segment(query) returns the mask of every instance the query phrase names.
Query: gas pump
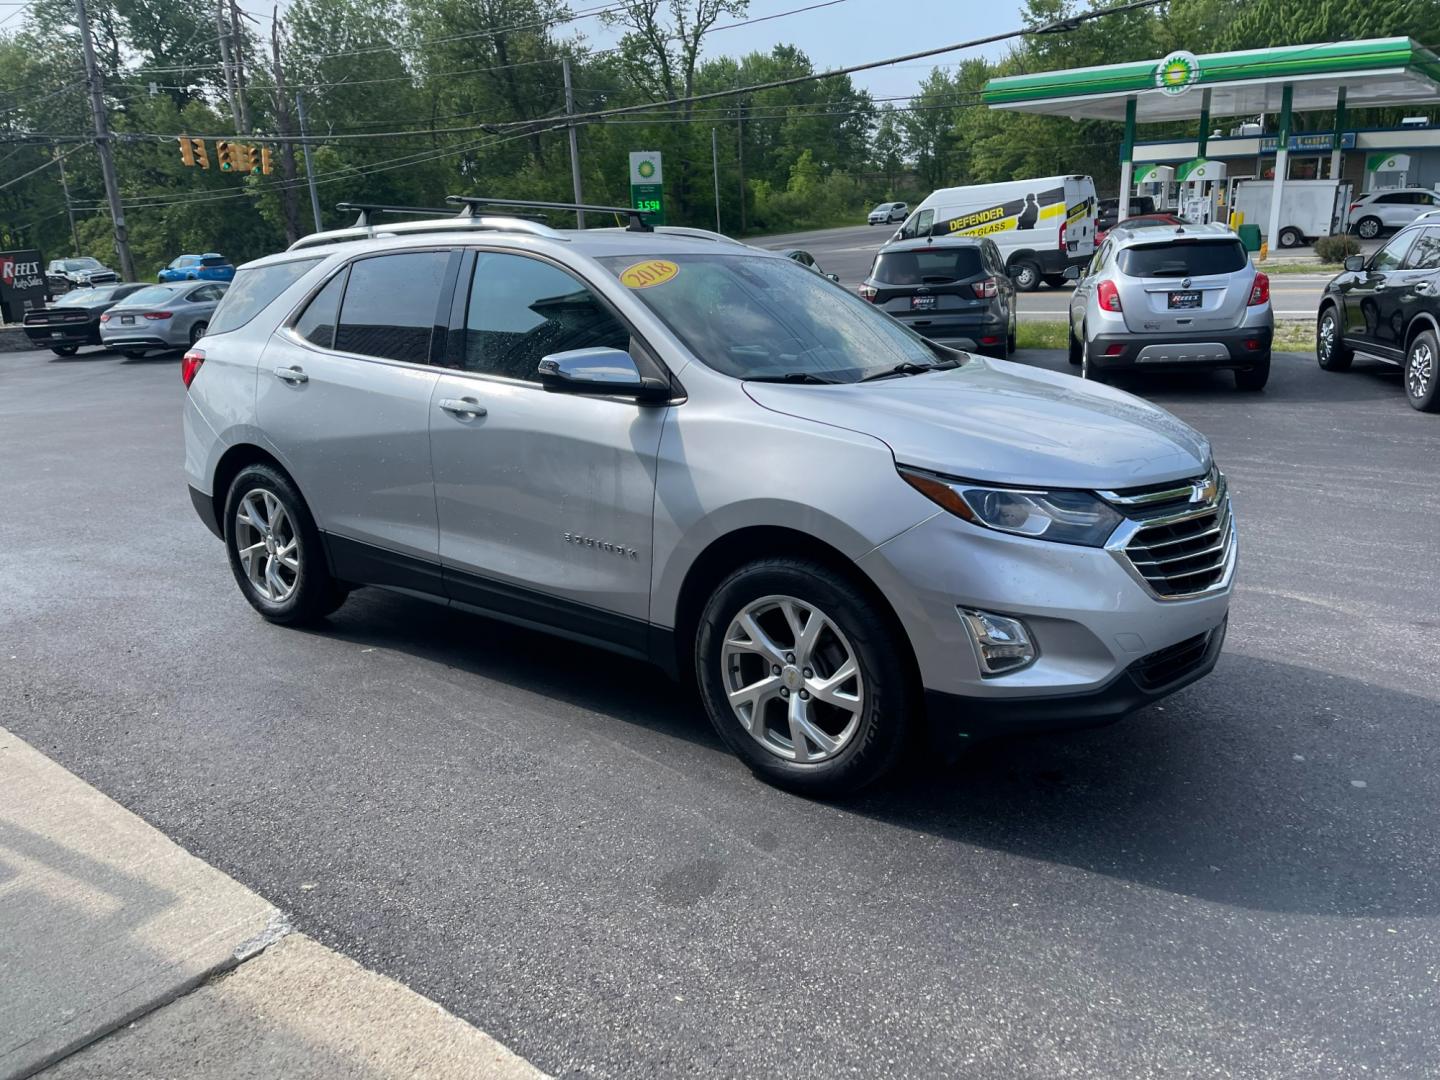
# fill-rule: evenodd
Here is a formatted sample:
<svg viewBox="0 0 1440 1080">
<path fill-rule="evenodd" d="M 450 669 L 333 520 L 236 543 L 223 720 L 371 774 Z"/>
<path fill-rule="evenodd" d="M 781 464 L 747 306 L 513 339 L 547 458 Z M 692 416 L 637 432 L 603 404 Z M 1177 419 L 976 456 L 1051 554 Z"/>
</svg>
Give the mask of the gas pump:
<svg viewBox="0 0 1440 1080">
<path fill-rule="evenodd" d="M 1156 212 L 1173 211 L 1175 207 L 1173 190 L 1175 174 L 1175 167 L 1154 163 L 1146 163 L 1135 166 L 1134 172 L 1135 196 L 1140 197 L 1150 197 Z"/>
<path fill-rule="evenodd" d="M 1183 163 L 1176 171 L 1176 180 L 1179 186 L 1178 207 L 1180 214 L 1188 220 L 1197 223 L 1227 220 L 1228 212 L 1226 205 L 1226 165 L 1222 162 L 1200 158 Z"/>
</svg>

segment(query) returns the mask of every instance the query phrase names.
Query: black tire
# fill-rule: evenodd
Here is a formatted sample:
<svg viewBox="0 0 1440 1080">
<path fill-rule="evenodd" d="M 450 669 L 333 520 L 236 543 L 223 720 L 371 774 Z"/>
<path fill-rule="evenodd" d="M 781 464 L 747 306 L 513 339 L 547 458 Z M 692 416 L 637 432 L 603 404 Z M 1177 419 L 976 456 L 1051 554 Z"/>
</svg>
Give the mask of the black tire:
<svg viewBox="0 0 1440 1080">
<path fill-rule="evenodd" d="M 1433 330 L 1426 329 L 1416 335 L 1407 348 L 1404 372 L 1404 380 L 1407 399 L 1412 407 L 1423 412 L 1440 412 L 1440 339 Z"/>
<path fill-rule="evenodd" d="M 208 322 L 200 321 L 192 325 L 189 334 L 189 344 L 193 347 L 204 335 L 208 327 Z"/>
<path fill-rule="evenodd" d="M 1343 337 L 1343 328 L 1336 305 L 1326 304 L 1321 310 L 1317 320 L 1317 341 L 1316 350 L 1319 366 L 1326 371 L 1343 372 L 1351 367 L 1354 355 L 1352 350 L 1345 345 Z M 1327 330 L 1327 318 L 1330 324 Z"/>
<path fill-rule="evenodd" d="M 1286 227 L 1281 229 L 1278 235 L 1278 243 L 1281 248 L 1293 248 L 1299 246 L 1303 243 L 1304 237 L 1298 230 L 1293 227 Z"/>
<path fill-rule="evenodd" d="M 143 358 L 146 354 L 148 350 L 140 349 L 120 349 L 121 355 L 129 359 L 136 359 Z"/>
<path fill-rule="evenodd" d="M 1268 381 L 1271 365 L 1271 356 L 1268 352 L 1249 369 L 1237 369 L 1233 372 L 1237 390 L 1248 392 L 1257 392 L 1263 390 Z"/>
<path fill-rule="evenodd" d="M 716 588 L 701 616 L 694 648 L 696 682 L 708 714 L 721 738 L 758 776 L 776 785 L 808 796 L 834 796 L 854 792 L 873 782 L 895 766 L 910 739 L 911 721 L 921 704 L 903 634 L 854 581 L 827 565 L 802 558 L 782 556 L 754 561 L 734 572 Z M 760 743 L 743 725 L 727 694 L 724 643 L 732 622 L 746 606 L 769 597 L 791 597 L 822 612 L 844 636 L 857 663 L 863 698 L 856 727 L 834 756 L 810 764 L 790 760 Z M 784 717 L 789 706 L 776 697 L 763 706 L 771 720 Z M 783 630 L 772 638 L 784 653 L 782 641 L 794 639 Z M 766 658 L 756 655 L 749 658 L 759 663 L 763 677 Z M 806 740 L 806 753 L 821 746 Z M 831 636 L 831 647 L 845 644 Z"/>
<path fill-rule="evenodd" d="M 1360 219 L 1355 226 L 1355 231 L 1362 239 L 1373 239 L 1379 236 L 1383 227 L 1382 222 L 1374 216 L 1367 216 Z"/>
<path fill-rule="evenodd" d="M 223 524 L 226 548 L 233 575 L 247 601 L 267 620 L 282 625 L 297 625 L 315 621 L 331 613 L 344 602 L 348 590 L 330 576 L 322 540 L 306 504 L 290 479 L 272 465 L 256 464 L 242 469 L 232 482 L 226 495 Z M 291 527 L 276 539 L 297 540 L 298 570 L 293 572 L 293 589 L 278 602 L 262 594 L 251 580 L 242 562 L 238 546 L 241 541 L 238 518 L 242 501 L 255 492 L 268 493 L 282 507 Z M 246 539 L 256 534 L 253 529 Z"/>
<path fill-rule="evenodd" d="M 1082 365 L 1084 348 L 1083 339 L 1083 327 L 1081 332 L 1082 336 L 1078 340 L 1073 325 L 1068 326 L 1068 354 L 1067 358 L 1070 365 L 1078 367 Z"/>
<path fill-rule="evenodd" d="M 1090 360 L 1088 348 L 1082 341 L 1081 348 L 1081 379 L 1105 385 L 1111 383 L 1111 374 L 1101 369 Z"/>
<path fill-rule="evenodd" d="M 1067 280 L 1063 274 L 1048 274 L 1043 277 L 1045 284 L 1052 288 L 1061 288 L 1065 286 Z"/>
<path fill-rule="evenodd" d="M 1006 345 L 1009 352 L 1013 354 L 1017 350 L 1018 330 L 1016 321 L 1013 317 L 1006 340 Z"/>
<path fill-rule="evenodd" d="M 1037 263 L 1026 259 L 1021 259 L 1008 264 L 1007 273 L 1018 290 L 1025 291 L 1036 291 L 1039 287 L 1042 280 L 1041 270 Z"/>
<path fill-rule="evenodd" d="M 50 346 L 51 350 L 56 356 L 63 357 L 70 357 L 75 355 L 78 350 L 78 346 L 72 345 L 64 345 L 60 346 Z"/>
</svg>

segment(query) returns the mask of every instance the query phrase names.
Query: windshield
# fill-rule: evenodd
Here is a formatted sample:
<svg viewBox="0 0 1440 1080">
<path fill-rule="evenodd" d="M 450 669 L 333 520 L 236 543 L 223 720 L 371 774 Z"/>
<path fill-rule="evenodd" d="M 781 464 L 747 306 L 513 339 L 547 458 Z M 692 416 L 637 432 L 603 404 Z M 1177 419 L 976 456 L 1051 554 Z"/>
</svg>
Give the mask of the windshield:
<svg viewBox="0 0 1440 1080">
<path fill-rule="evenodd" d="M 883 212 L 892 209 L 892 204 L 886 203 L 882 203 L 873 208 L 872 213 L 877 212 Z"/>
<path fill-rule="evenodd" d="M 176 289 L 160 286 L 151 286 L 146 288 L 139 290 L 125 298 L 125 306 L 161 305 L 170 302 L 176 295 Z"/>
<path fill-rule="evenodd" d="M 1124 274 L 1134 277 L 1180 277 L 1214 275 L 1234 273 L 1248 265 L 1248 256 L 1239 239 L 1215 241 L 1181 241 L 1155 245 L 1145 245 L 1126 248 L 1119 253 L 1119 268 Z"/>
<path fill-rule="evenodd" d="M 853 294 L 789 259 L 709 253 L 646 258 L 616 257 L 600 259 L 706 366 L 739 379 L 760 378 L 850 382 L 903 365 L 936 365 L 940 357 L 924 340 Z"/>
<path fill-rule="evenodd" d="M 65 269 L 69 271 L 102 268 L 102 264 L 95 258 L 82 258 L 65 260 Z"/>
<path fill-rule="evenodd" d="M 929 248 L 883 252 L 877 256 L 871 276 L 876 282 L 894 285 L 917 285 L 927 283 L 942 283 L 974 277 L 983 272 L 979 248 L 968 247 Z"/>
</svg>

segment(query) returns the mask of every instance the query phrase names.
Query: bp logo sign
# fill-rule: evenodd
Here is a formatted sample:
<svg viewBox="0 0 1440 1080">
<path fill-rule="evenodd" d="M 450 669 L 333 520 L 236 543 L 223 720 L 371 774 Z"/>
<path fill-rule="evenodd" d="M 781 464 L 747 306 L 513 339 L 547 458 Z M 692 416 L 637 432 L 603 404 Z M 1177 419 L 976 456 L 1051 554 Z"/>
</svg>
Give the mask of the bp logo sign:
<svg viewBox="0 0 1440 1080">
<path fill-rule="evenodd" d="M 639 162 L 637 166 L 637 173 L 640 178 L 646 181 L 650 180 L 654 177 L 656 170 L 655 163 L 648 159 Z"/>
<path fill-rule="evenodd" d="M 1177 50 L 1168 55 L 1159 62 L 1155 69 L 1155 85 L 1162 93 L 1173 96 L 1184 94 L 1199 80 L 1200 68 L 1198 58 L 1192 53 L 1185 50 Z"/>
</svg>

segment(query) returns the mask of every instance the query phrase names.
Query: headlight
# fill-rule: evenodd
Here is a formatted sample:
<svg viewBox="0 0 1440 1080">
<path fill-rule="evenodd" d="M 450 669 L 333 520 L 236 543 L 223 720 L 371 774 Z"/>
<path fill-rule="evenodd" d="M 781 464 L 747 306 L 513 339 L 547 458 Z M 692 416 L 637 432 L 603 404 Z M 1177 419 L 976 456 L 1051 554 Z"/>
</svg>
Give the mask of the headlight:
<svg viewBox="0 0 1440 1080">
<path fill-rule="evenodd" d="M 946 510 L 974 524 L 1012 534 L 1061 543 L 1097 547 L 1103 546 L 1123 518 L 1116 510 L 1092 494 L 1068 490 L 1054 491 L 989 487 L 964 481 L 947 479 L 924 471 L 901 468 L 900 475 L 912 486 Z"/>
</svg>

